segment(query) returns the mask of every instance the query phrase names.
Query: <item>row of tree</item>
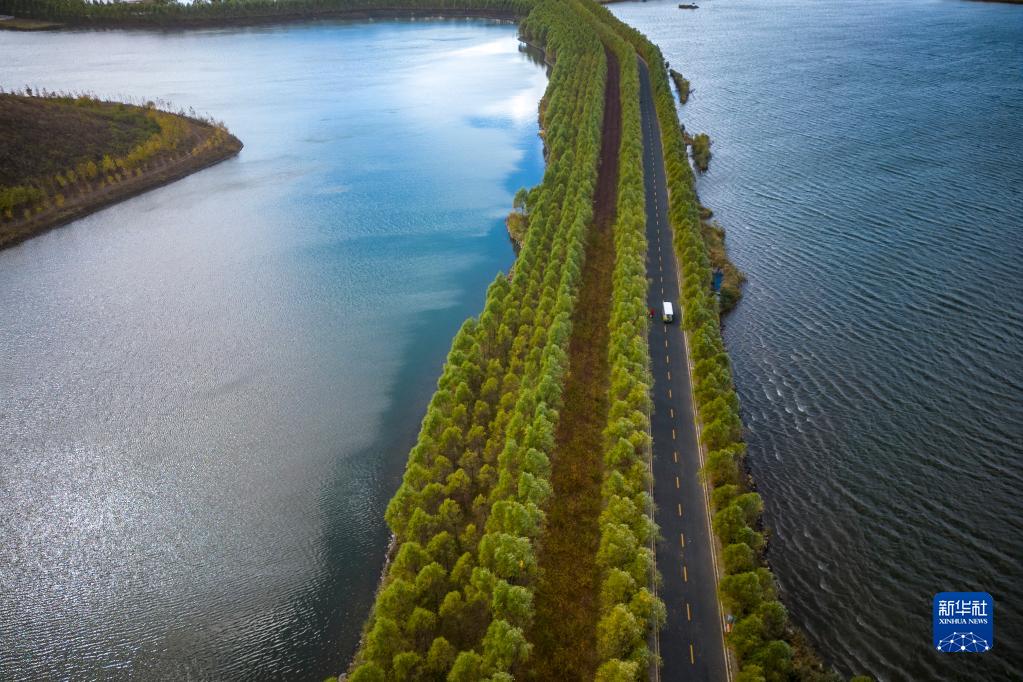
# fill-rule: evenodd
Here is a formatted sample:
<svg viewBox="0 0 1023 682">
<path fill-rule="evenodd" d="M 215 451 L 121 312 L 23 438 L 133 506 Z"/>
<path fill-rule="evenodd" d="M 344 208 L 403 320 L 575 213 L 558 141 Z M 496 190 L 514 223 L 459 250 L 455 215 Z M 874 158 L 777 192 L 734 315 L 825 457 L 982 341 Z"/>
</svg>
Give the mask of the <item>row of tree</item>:
<svg viewBox="0 0 1023 682">
<path fill-rule="evenodd" d="M 646 267 L 647 252 L 643 147 L 638 64 L 634 47 L 620 37 L 606 21 L 609 12 L 589 3 L 588 10 L 600 26 L 602 38 L 615 52 L 619 60 L 622 121 L 615 231 L 616 256 L 613 283 L 609 360 L 611 368 L 610 407 L 604 438 L 603 511 L 601 515 L 601 542 L 598 560 L 602 570 L 600 599 L 601 617 L 597 625 L 598 649 L 602 662 L 596 679 L 606 682 L 630 682 L 647 679 L 652 658 L 648 636 L 665 622 L 664 606 L 651 589 L 657 578 L 652 546 L 659 532 L 653 520 L 653 499 L 649 492 L 651 480 L 650 395 L 652 385 L 645 300 L 648 286 Z"/>
<path fill-rule="evenodd" d="M 201 157 L 225 145 L 238 143 L 222 124 L 211 121 L 199 121 L 161 110 L 151 103 L 143 107 L 103 101 L 88 95 L 41 94 L 5 95 L 1 96 L 45 100 L 48 104 L 92 110 L 103 116 L 112 107 L 130 109 L 152 123 L 153 134 L 125 153 L 118 155 L 105 154 L 94 158 L 85 158 L 55 174 L 25 179 L 18 186 L 0 187 L 0 223 L 27 220 L 53 207 L 60 208 L 71 198 L 89 194 L 183 159 Z"/>
<path fill-rule="evenodd" d="M 320 16 L 339 13 L 384 10 L 431 11 L 488 11 L 525 16 L 533 6 L 532 0 L 391 0 L 385 2 L 374 0 L 195 0 L 186 3 L 175 0 L 150 0 L 146 2 L 74 0 L 0 0 L 0 14 L 9 14 L 19 17 L 82 25 L 174 25 L 216 22 L 248 21 L 300 16 Z"/>
<path fill-rule="evenodd" d="M 542 183 L 518 199 L 528 220 L 523 247 L 510 277 L 500 277 L 491 285 L 483 313 L 464 324 L 454 341 L 400 487 L 388 507 L 386 519 L 395 536 L 394 555 L 386 571 L 353 666 L 350 680 L 506 680 L 524 676 L 531 647 L 525 635 L 532 619 L 536 568 L 535 545 L 544 529 L 544 506 L 550 495 L 550 457 L 562 397 L 573 311 L 583 263 L 586 231 L 591 219 L 599 148 L 606 63 L 598 39 L 581 25 L 573 3 L 541 0 L 521 26 L 530 41 L 545 45 L 554 67 L 541 109 L 549 162 Z"/>
</svg>

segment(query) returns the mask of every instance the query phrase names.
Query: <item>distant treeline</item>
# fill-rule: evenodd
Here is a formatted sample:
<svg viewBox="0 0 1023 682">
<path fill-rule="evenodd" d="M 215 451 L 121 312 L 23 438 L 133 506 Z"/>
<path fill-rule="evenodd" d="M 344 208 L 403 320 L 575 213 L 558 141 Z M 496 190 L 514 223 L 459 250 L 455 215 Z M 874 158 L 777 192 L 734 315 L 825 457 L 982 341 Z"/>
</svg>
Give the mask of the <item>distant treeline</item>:
<svg viewBox="0 0 1023 682">
<path fill-rule="evenodd" d="M 405 11 L 452 11 L 471 10 L 477 12 L 490 11 L 524 17 L 533 5 L 530 0 L 390 0 L 265 0 L 196 0 L 190 3 L 181 3 L 174 0 L 154 0 L 147 2 L 92 2 L 88 0 L 0 0 L 0 13 L 41 20 L 82 25 L 136 24 L 141 25 L 172 25 L 261 20 L 300 16 L 315 16 L 350 12 Z"/>
</svg>

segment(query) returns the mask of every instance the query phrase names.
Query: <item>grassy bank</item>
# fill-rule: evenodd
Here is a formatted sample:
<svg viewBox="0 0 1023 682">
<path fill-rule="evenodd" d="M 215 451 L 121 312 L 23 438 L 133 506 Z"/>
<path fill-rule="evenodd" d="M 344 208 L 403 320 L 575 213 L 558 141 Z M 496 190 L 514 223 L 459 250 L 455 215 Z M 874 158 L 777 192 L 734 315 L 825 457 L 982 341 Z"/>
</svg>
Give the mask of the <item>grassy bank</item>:
<svg viewBox="0 0 1023 682">
<path fill-rule="evenodd" d="M 32 31 L 51 30 L 61 27 L 59 23 L 14 17 L 0 18 L 0 30 L 21 31 Z"/>
<path fill-rule="evenodd" d="M 176 179 L 238 153 L 242 144 L 221 125 L 163 111 L 150 104 L 142 106 L 103 101 L 87 96 L 26 94 L 0 94 L 0 248 L 12 245 L 39 233 L 83 216 L 102 207 Z"/>
</svg>

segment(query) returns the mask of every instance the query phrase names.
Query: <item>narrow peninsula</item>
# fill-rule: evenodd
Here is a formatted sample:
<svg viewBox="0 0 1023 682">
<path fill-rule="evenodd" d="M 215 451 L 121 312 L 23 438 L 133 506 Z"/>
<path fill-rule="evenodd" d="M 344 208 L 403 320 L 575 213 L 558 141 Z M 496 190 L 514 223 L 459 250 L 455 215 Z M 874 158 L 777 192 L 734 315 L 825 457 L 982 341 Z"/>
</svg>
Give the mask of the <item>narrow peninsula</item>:
<svg viewBox="0 0 1023 682">
<path fill-rule="evenodd" d="M 0 248 L 8 247 L 40 233 L 86 215 L 101 208 L 175 180 L 237 154 L 243 145 L 222 124 L 162 110 L 151 102 L 140 105 L 104 101 L 88 95 L 55 95 L 27 90 L 19 94 L 0 93 Z"/>
</svg>

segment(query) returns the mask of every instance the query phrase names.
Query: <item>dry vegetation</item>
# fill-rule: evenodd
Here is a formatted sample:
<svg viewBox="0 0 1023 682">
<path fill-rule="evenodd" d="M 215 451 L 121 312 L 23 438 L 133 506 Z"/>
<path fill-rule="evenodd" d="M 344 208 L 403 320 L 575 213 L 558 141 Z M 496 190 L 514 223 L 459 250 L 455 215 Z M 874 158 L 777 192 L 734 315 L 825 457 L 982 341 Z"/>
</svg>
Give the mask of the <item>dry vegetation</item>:
<svg viewBox="0 0 1023 682">
<path fill-rule="evenodd" d="M 55 95 L 29 92 L 22 94 L 0 93 L 0 248 L 11 245 L 40 232 L 137 193 L 178 178 L 237 153 L 242 145 L 221 124 L 160 110 L 151 103 L 139 105 L 103 101 L 87 95 Z"/>
</svg>

